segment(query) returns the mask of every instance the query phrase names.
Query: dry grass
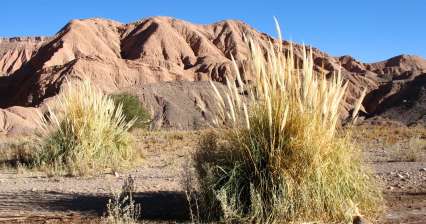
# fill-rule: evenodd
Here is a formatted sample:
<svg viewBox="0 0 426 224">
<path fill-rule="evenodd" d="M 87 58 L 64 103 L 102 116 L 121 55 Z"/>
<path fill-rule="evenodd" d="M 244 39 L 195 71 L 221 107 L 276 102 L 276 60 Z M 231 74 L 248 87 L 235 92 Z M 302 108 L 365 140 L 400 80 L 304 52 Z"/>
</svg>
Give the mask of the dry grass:
<svg viewBox="0 0 426 224">
<path fill-rule="evenodd" d="M 32 159 L 32 152 L 33 148 L 32 144 L 30 140 L 25 138 L 19 138 L 17 139 L 4 139 L 0 140 L 0 164 L 6 167 L 18 167 L 22 165 L 27 165 L 31 163 Z"/>
<path fill-rule="evenodd" d="M 423 161 L 426 157 L 426 128 L 420 126 L 412 127 L 389 125 L 362 125 L 354 127 L 351 131 L 351 134 L 355 142 L 360 142 L 368 144 L 366 150 L 370 151 L 376 148 L 383 148 L 385 151 L 386 159 L 390 161 L 410 162 L 417 161 Z"/>
<path fill-rule="evenodd" d="M 400 142 L 396 144 L 393 145 L 394 153 L 394 160 L 396 161 L 400 161 L 413 162 L 420 161 L 424 158 L 423 157 L 426 152 L 426 140 L 421 138 L 418 136 L 414 136 L 410 138 L 409 138 L 407 142 L 403 144 L 405 142 Z M 404 148 L 403 145 L 407 145 Z"/>
<path fill-rule="evenodd" d="M 35 151 L 34 158 L 34 164 L 39 167 L 45 167 L 53 173 L 62 173 L 74 175 L 83 175 L 103 171 L 106 169 L 117 169 L 128 166 L 136 157 L 133 145 L 133 139 L 131 135 L 128 131 L 133 124 L 134 120 L 127 122 L 125 117 L 122 113 L 121 105 L 116 107 L 113 100 L 94 87 L 88 81 L 85 81 L 74 84 L 68 84 L 66 89 L 61 93 L 55 105 L 49 109 L 49 113 L 43 117 L 40 127 L 41 131 L 37 138 L 38 146 Z"/>
<path fill-rule="evenodd" d="M 420 138 L 426 138 L 426 128 L 418 126 L 418 127 L 395 126 L 387 125 L 363 125 L 359 126 L 355 126 L 353 129 L 352 134 L 355 139 L 361 139 L 370 141 L 373 140 L 379 140 L 386 144 L 394 144 L 401 141 L 412 138 L 413 136 L 417 136 Z"/>
<path fill-rule="evenodd" d="M 134 224 L 138 223 L 138 219 L 141 214 L 141 208 L 140 204 L 136 204 L 133 198 L 134 188 L 135 188 L 134 183 L 134 179 L 130 176 L 125 180 L 120 192 L 113 192 L 113 198 L 108 201 L 107 208 L 107 212 L 106 216 L 102 218 L 102 223 L 109 224 Z"/>
<path fill-rule="evenodd" d="M 161 151 L 166 153 L 172 151 L 178 150 L 183 148 L 187 148 L 190 152 L 197 144 L 198 140 L 200 136 L 203 131 L 149 131 L 142 129 L 132 130 L 132 135 L 134 135 L 136 140 L 136 148 L 142 148 L 147 151 L 152 150 L 157 150 L 161 149 Z"/>
<path fill-rule="evenodd" d="M 223 110 L 216 124 L 226 124 L 221 129 L 201 139 L 199 152 L 197 158 L 204 202 L 210 215 L 228 221 L 264 223 L 316 221 L 317 222 L 351 222 L 353 216 L 359 213 L 372 217 L 378 209 L 381 199 L 380 192 L 376 187 L 372 178 L 362 166 L 359 151 L 344 134 L 337 135 L 337 124 L 339 120 L 339 106 L 345 95 L 346 87 L 339 72 L 328 81 L 324 74 L 315 74 L 313 68 L 312 51 L 304 49 L 302 69 L 296 69 L 292 45 L 289 49 L 289 53 L 285 55 L 281 44 L 272 45 L 265 52 L 255 43 L 249 39 L 251 50 L 251 63 L 244 70 L 253 77 L 253 84 L 245 84 L 236 68 L 236 81 L 228 81 L 228 91 L 224 97 L 217 91 L 217 102 Z M 245 92 L 251 103 L 248 107 L 245 103 L 241 94 Z M 355 109 L 353 118 L 357 118 Z"/>
<path fill-rule="evenodd" d="M 425 152 L 426 148 L 426 143 L 425 139 L 421 139 L 419 136 L 415 136 L 411 138 L 410 139 L 408 145 L 408 149 L 405 153 L 405 157 L 410 161 L 418 161 L 423 153 Z"/>
</svg>

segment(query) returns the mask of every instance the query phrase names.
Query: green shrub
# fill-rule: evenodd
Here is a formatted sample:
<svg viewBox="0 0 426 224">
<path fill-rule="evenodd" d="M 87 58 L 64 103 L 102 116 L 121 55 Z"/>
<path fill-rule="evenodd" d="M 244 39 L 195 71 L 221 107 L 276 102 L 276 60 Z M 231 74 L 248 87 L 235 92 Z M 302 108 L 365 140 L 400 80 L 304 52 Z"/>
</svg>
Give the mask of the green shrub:
<svg viewBox="0 0 426 224">
<path fill-rule="evenodd" d="M 63 172 L 74 175 L 82 175 L 106 169 L 117 169 L 121 167 L 126 166 L 135 158 L 135 152 L 133 148 L 133 138 L 127 130 L 134 124 L 135 120 L 126 121 L 121 105 L 116 106 L 112 99 L 105 95 L 99 90 L 95 88 L 87 81 L 83 81 L 82 83 L 68 84 L 65 89 L 59 96 L 56 104 L 49 108 L 49 113 L 42 120 L 40 127 L 41 131 L 38 137 L 39 146 L 35 153 L 35 165 L 50 168 L 52 172 Z"/>
<path fill-rule="evenodd" d="M 138 118 L 133 126 L 133 128 L 147 128 L 149 125 L 150 119 L 150 115 L 140 102 L 137 96 L 130 95 L 125 93 L 120 93 L 122 94 L 114 94 L 109 96 L 114 100 L 114 101 L 116 105 L 123 104 L 122 109 L 127 121 L 129 121 L 134 118 Z"/>
<path fill-rule="evenodd" d="M 229 124 L 202 138 L 196 158 L 201 186 L 201 194 L 207 210 L 211 217 L 218 217 L 228 222 L 237 221 L 251 223 L 324 222 L 351 222 L 354 215 L 374 215 L 380 206 L 381 195 L 368 171 L 361 164 L 360 153 L 347 137 L 340 137 L 336 134 L 339 115 L 339 106 L 344 96 L 346 88 L 339 73 L 327 81 L 324 75 L 314 73 L 312 51 L 308 56 L 303 48 L 303 69 L 296 69 L 292 46 L 286 56 L 283 52 L 283 46 L 271 47 L 264 52 L 255 42 L 251 41 L 251 63 L 245 69 L 247 77 L 252 77 L 253 83 L 249 85 L 244 84 L 236 68 L 236 82 L 227 82 L 229 92 L 221 94 L 213 84 L 217 97 L 217 102 L 222 110 L 219 117 L 222 123 Z M 251 104 L 247 107 L 239 93 L 246 92 Z"/>
</svg>

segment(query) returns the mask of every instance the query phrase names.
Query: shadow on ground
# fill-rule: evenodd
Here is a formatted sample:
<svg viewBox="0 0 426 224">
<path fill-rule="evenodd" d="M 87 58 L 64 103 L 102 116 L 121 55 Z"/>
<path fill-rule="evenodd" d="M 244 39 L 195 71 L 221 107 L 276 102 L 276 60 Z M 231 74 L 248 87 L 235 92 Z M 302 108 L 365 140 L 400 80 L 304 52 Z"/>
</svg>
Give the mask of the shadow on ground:
<svg viewBox="0 0 426 224">
<path fill-rule="evenodd" d="M 90 195 L 53 192 L 27 192 L 20 195 L 10 195 L 0 194 L 0 213 L 6 210 L 10 212 L 16 209 L 17 214 L 26 211 L 36 214 L 41 211 L 51 213 L 70 212 L 74 212 L 90 216 L 102 216 L 105 212 L 109 197 L 109 195 Z M 142 219 L 149 220 L 189 220 L 189 210 L 185 192 L 164 192 L 143 192 L 134 194 L 135 202 L 141 204 L 142 210 Z"/>
</svg>

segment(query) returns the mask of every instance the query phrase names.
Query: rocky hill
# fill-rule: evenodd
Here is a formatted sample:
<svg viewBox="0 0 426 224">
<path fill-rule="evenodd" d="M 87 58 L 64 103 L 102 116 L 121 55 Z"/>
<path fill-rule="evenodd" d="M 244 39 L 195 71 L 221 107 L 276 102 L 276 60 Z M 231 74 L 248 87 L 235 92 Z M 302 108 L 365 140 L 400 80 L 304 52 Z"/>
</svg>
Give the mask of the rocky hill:
<svg viewBox="0 0 426 224">
<path fill-rule="evenodd" d="M 0 117 L 0 129 L 5 133 L 20 129 L 21 124 L 26 124 L 22 130 L 32 129 L 26 112 L 32 108 L 42 106 L 45 100 L 58 94 L 65 80 L 91 79 L 96 85 L 108 93 L 126 90 L 136 92 L 143 103 L 152 110 L 155 127 L 177 128 L 181 129 L 194 128 L 207 124 L 212 107 L 204 106 L 201 110 L 198 105 L 210 105 L 211 97 L 209 86 L 202 82 L 209 79 L 223 83 L 226 76 L 232 77 L 231 55 L 241 68 L 247 61 L 249 49 L 242 36 L 249 36 L 263 46 L 276 41 L 266 34 L 257 31 L 241 21 L 227 20 L 208 25 L 199 25 L 168 17 L 152 17 L 132 23 L 124 24 L 112 20 L 98 19 L 73 20 L 66 25 L 53 37 L 16 38 L 0 39 L 0 107 L 3 108 Z M 401 55 L 382 62 L 369 64 L 360 62 L 349 56 L 333 57 L 324 52 L 314 48 L 315 69 L 330 74 L 337 71 L 342 65 L 342 73 L 350 83 L 342 118 L 347 115 L 352 105 L 363 89 L 367 89 L 368 93 L 363 105 L 366 112 L 365 117 L 377 117 L 378 115 L 407 124 L 413 124 L 424 118 L 424 90 L 426 71 L 426 60 L 417 56 Z M 302 47 L 295 44 L 296 54 L 301 55 Z M 391 111 L 403 111 L 407 116 L 401 116 Z"/>
<path fill-rule="evenodd" d="M 23 64 L 29 61 L 41 45 L 48 41 L 51 38 L 43 37 L 17 37 L 13 38 L 0 38 L 0 75 L 10 74 L 14 72 L 20 68 Z"/>
</svg>

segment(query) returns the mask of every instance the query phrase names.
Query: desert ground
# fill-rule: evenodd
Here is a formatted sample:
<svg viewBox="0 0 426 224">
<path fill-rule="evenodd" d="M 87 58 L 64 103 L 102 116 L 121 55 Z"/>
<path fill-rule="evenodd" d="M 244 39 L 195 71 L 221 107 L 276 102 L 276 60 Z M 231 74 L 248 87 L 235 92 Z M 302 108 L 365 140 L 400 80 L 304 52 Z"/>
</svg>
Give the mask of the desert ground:
<svg viewBox="0 0 426 224">
<path fill-rule="evenodd" d="M 360 116 L 350 133 L 351 139 L 363 154 L 362 162 L 373 174 L 375 182 L 380 186 L 386 203 L 380 216 L 369 221 L 376 223 L 426 223 L 426 60 L 419 56 L 402 54 L 376 63 L 364 63 L 348 55 L 335 57 L 312 46 L 307 46 L 312 54 L 309 61 L 306 57 L 306 48 L 300 44 L 273 38 L 238 20 L 225 20 L 210 24 L 196 24 L 170 17 L 156 16 L 126 24 L 103 18 L 76 19 L 69 22 L 53 36 L 0 38 L 0 223 L 100 223 L 105 215 L 107 205 L 113 194 L 121 189 L 124 181 L 130 176 L 134 179 L 135 202 L 141 205 L 141 221 L 148 223 L 191 223 L 187 190 L 198 187 L 193 157 L 198 148 L 199 139 L 212 125 L 220 111 L 217 96 L 232 88 L 230 83 L 238 84 L 234 91 L 236 96 L 248 95 L 235 74 L 239 72 L 248 86 L 257 78 L 245 69 L 252 64 L 252 50 L 245 37 L 250 37 L 264 51 L 283 50 L 279 53 L 293 52 L 294 70 L 304 69 L 325 79 L 341 74 L 342 79 L 337 88 L 346 90 L 330 99 L 344 99 L 332 105 L 341 123 L 347 125 L 352 118 Z M 133 166 L 116 170 L 101 170 L 95 175 L 77 176 L 61 175 L 42 168 L 28 168 L 25 157 L 34 146 L 27 138 L 40 128 L 40 114 L 50 114 L 47 108 L 59 100 L 62 93 L 67 90 L 67 83 L 78 83 L 83 80 L 91 82 L 96 89 L 107 95 L 121 93 L 132 94 L 150 115 L 150 129 L 132 129 L 131 134 L 137 140 L 134 148 L 141 157 Z M 325 92 L 328 88 L 310 88 Z M 301 66 L 306 61 L 313 66 Z M 342 130 L 350 130 L 345 125 Z"/>
<path fill-rule="evenodd" d="M 191 175 L 195 181 L 192 165 L 192 156 L 197 146 L 198 139 L 203 131 L 147 131 L 139 129 L 131 131 L 137 140 L 138 151 L 143 155 L 143 160 L 135 168 L 121 172 L 112 172 L 99 175 L 84 177 L 73 177 L 49 175 L 41 171 L 30 170 L 23 167 L 17 169 L 10 167 L 10 161 L 2 161 L 3 167 L 0 171 L 0 222 L 5 223 L 98 223 L 105 213 L 106 205 L 113 192 L 119 190 L 125 178 L 130 174 L 135 180 L 135 201 L 142 206 L 142 220 L 147 223 L 166 223 L 189 222 L 189 213 L 187 197 L 185 191 L 187 184 L 197 184 L 188 180 Z M 353 140 L 361 147 L 364 154 L 364 162 L 366 166 L 370 167 L 383 192 L 386 203 L 383 214 L 376 220 L 369 220 L 376 223 L 426 223 L 426 144 L 424 139 L 412 139 L 412 135 L 425 137 L 426 129 L 375 125 L 361 125 L 354 128 Z M 17 150 L 19 145 L 11 147 L 9 143 L 3 142 L 1 150 Z M 410 154 L 409 150 L 415 150 L 414 154 Z"/>
</svg>

